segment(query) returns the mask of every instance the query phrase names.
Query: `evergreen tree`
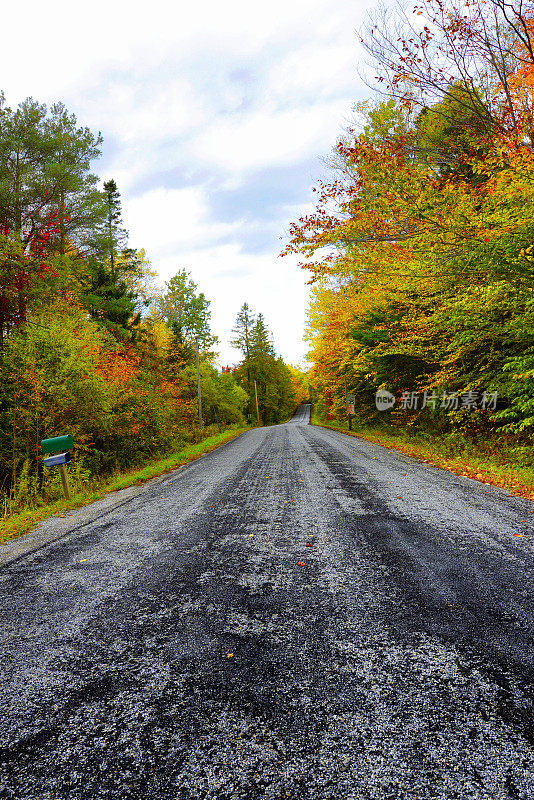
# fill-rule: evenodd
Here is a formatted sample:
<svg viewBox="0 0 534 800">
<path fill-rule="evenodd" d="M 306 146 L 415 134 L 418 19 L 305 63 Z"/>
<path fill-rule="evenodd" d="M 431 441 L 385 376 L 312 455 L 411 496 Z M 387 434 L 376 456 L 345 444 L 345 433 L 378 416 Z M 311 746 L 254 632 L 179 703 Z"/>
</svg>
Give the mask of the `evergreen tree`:
<svg viewBox="0 0 534 800">
<path fill-rule="evenodd" d="M 240 346 L 245 356 L 237 371 L 238 380 L 249 395 L 249 411 L 255 409 L 255 382 L 257 390 L 259 414 L 263 424 L 273 424 L 284 420 L 292 410 L 295 395 L 290 372 L 281 358 L 277 358 L 270 333 L 266 325 L 262 313 L 253 318 L 248 304 L 244 304 L 238 317 L 234 331 L 236 335 L 232 342 L 233 346 Z"/>
<path fill-rule="evenodd" d="M 246 301 L 241 308 L 237 316 L 234 329 L 231 332 L 236 336 L 230 341 L 231 346 L 242 351 L 245 361 L 249 359 L 251 335 L 255 321 L 255 317 Z"/>
<path fill-rule="evenodd" d="M 265 324 L 263 315 L 260 313 L 250 331 L 249 350 L 249 356 L 252 361 L 257 361 L 266 357 L 275 357 L 275 352 L 274 347 L 272 343 L 270 334 Z"/>
<path fill-rule="evenodd" d="M 107 214 L 106 218 L 107 246 L 109 253 L 109 257 L 112 273 L 115 269 L 115 262 L 116 256 L 121 247 L 125 245 L 127 240 L 127 234 L 123 227 L 120 194 L 114 180 L 110 179 L 104 183 L 103 187 L 106 198 L 106 204 Z"/>
<path fill-rule="evenodd" d="M 83 305 L 88 311 L 93 319 L 100 322 L 103 326 L 120 338 L 131 339 L 135 337 L 135 329 L 141 318 L 140 312 L 136 312 L 136 295 L 128 289 L 127 285 L 118 272 L 108 269 L 105 265 L 93 259 L 90 263 L 90 283 L 84 290 L 81 300 Z"/>
<path fill-rule="evenodd" d="M 233 348 L 240 349 L 244 357 L 246 380 L 243 385 L 249 397 L 249 403 L 247 409 L 249 416 L 252 412 L 254 389 L 251 381 L 250 362 L 250 352 L 252 332 L 256 317 L 246 301 L 242 306 L 236 318 L 235 326 L 232 331 L 234 337 L 230 343 Z"/>
<path fill-rule="evenodd" d="M 90 279 L 81 292 L 81 302 L 89 311 L 92 317 L 98 320 L 120 338 L 135 339 L 143 307 L 149 304 L 146 298 L 141 298 L 139 292 L 143 278 L 148 274 L 144 254 L 127 247 L 127 233 L 123 225 L 119 192 L 115 181 L 111 179 L 104 183 L 105 217 L 94 231 L 90 251 L 85 258 L 89 267 Z"/>
<path fill-rule="evenodd" d="M 49 116 L 46 106 L 28 98 L 15 111 L 5 106 L 4 97 L 0 92 L 0 224 L 16 234 L 26 248 L 52 214 L 56 214 L 58 225 L 58 236 L 49 242 L 60 252 L 65 252 L 67 238 L 81 245 L 89 231 L 102 217 L 104 211 L 100 194 L 96 189 L 97 177 L 90 172 L 91 161 L 100 156 L 101 135 L 95 136 L 86 128 L 78 128 L 75 115 L 69 115 L 62 104 L 53 105 Z"/>
</svg>

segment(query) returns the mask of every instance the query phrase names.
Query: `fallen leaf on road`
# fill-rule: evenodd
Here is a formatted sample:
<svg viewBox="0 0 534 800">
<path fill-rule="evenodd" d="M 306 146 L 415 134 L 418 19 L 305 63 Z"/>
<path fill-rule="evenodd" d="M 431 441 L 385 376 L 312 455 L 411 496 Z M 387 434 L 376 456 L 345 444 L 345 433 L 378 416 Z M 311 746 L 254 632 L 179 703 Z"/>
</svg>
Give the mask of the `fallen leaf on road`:
<svg viewBox="0 0 534 800">
<path fill-rule="evenodd" d="M 306 543 L 306 545 L 304 546 L 308 547 L 312 547 L 314 546 L 310 543 Z"/>
<path fill-rule="evenodd" d="M 87 560 L 87 559 L 83 559 L 78 562 L 81 563 L 88 561 Z"/>
<path fill-rule="evenodd" d="M 403 497 L 399 496 L 394 499 L 403 499 L 401 498 Z"/>
<path fill-rule="evenodd" d="M 522 534 L 514 533 L 514 536 L 518 537 L 522 537 L 524 535 Z"/>
<path fill-rule="evenodd" d="M 228 658 L 233 658 L 234 654 L 232 653 L 227 653 L 226 656 Z"/>
<path fill-rule="evenodd" d="M 305 566 L 306 564 L 307 563 L 303 561 L 299 561 L 297 565 L 300 566 Z"/>
</svg>

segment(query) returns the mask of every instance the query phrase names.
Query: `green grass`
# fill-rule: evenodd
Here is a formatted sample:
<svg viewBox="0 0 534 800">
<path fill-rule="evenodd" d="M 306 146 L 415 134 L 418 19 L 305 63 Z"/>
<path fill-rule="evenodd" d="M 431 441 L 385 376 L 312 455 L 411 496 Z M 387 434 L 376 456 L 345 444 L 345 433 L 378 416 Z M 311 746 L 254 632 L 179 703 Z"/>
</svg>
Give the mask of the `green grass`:
<svg viewBox="0 0 534 800">
<path fill-rule="evenodd" d="M 152 478 L 166 473 L 182 465 L 194 460 L 224 444 L 249 429 L 248 425 L 218 433 L 198 443 L 185 448 L 164 458 L 148 464 L 143 468 L 121 473 L 103 480 L 100 485 L 74 495 L 70 501 L 62 499 L 48 505 L 22 511 L 0 521 L 0 543 L 4 543 L 26 533 L 35 524 L 52 515 L 63 515 L 68 511 L 91 503 L 100 499 L 108 493 L 143 483 Z"/>
<path fill-rule="evenodd" d="M 529 464 L 523 465 L 514 462 L 514 455 L 512 450 L 493 440 L 489 440 L 484 444 L 479 444 L 459 435 L 439 436 L 421 432 L 413 432 L 405 428 L 388 429 L 378 426 L 362 426 L 353 423 L 354 430 L 349 433 L 346 420 L 326 420 L 313 409 L 311 420 L 312 424 L 328 428 L 391 448 L 457 474 L 507 489 L 510 493 L 534 500 L 534 467 Z"/>
</svg>

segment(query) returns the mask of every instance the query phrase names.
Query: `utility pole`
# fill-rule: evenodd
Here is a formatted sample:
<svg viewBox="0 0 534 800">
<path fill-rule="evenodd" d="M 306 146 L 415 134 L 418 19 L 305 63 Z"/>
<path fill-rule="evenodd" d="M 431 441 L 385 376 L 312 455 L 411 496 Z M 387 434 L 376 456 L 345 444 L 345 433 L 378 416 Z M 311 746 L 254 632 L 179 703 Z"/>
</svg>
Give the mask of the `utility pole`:
<svg viewBox="0 0 534 800">
<path fill-rule="evenodd" d="M 203 426 L 202 415 L 201 390 L 200 380 L 199 361 L 199 353 L 198 338 L 194 341 L 196 341 L 196 360 L 197 382 L 198 405 L 199 427 L 201 431 Z"/>
<path fill-rule="evenodd" d="M 257 385 L 256 380 L 254 380 L 255 392 L 256 409 L 257 415 L 257 425 L 260 426 L 259 412 L 258 405 Z"/>
<path fill-rule="evenodd" d="M 352 421 L 351 414 L 349 408 L 349 401 L 347 388 L 347 384 L 346 375 L 344 376 L 345 394 L 345 405 L 347 412 L 348 424 L 348 428 L 350 432 L 352 429 L 352 424 L 351 426 Z M 351 402 L 353 399 L 351 396 Z"/>
</svg>

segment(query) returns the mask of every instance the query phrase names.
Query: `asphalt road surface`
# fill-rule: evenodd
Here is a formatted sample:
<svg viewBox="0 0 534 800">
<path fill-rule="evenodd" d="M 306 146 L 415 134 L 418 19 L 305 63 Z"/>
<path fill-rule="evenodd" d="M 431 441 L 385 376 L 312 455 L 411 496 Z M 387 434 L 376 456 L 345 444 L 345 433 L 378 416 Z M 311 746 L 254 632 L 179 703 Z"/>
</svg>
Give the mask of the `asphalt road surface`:
<svg viewBox="0 0 534 800">
<path fill-rule="evenodd" d="M 459 477 L 365 441 L 307 425 L 308 409 L 302 407 L 292 423 L 251 431 L 184 468 L 152 481 L 116 507 L 81 510 L 70 518 L 71 532 L 0 568 L 1 659 L 0 664 L 0 797 L 21 800 L 88 800 L 138 798 L 157 800 L 288 798 L 292 800 L 442 798 L 534 799 L 533 635 L 534 541 L 532 504 L 481 483 Z"/>
</svg>

